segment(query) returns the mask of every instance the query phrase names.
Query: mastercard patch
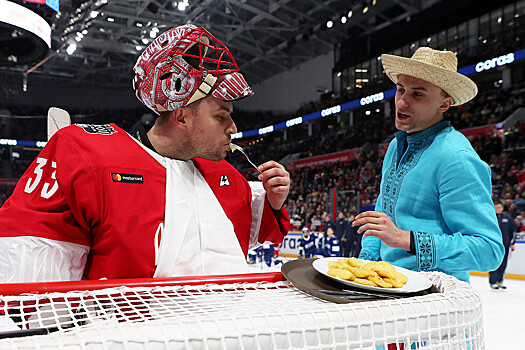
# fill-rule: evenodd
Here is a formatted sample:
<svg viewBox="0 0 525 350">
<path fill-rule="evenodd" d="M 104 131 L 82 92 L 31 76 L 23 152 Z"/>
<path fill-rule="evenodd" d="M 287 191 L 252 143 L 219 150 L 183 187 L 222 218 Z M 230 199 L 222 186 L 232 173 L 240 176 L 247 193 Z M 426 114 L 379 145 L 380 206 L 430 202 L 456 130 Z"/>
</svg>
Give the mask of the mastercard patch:
<svg viewBox="0 0 525 350">
<path fill-rule="evenodd" d="M 114 173 L 113 173 L 111 173 L 111 178 L 112 182 L 128 183 L 132 183 L 143 184 L 143 175 L 137 174 Z"/>
</svg>

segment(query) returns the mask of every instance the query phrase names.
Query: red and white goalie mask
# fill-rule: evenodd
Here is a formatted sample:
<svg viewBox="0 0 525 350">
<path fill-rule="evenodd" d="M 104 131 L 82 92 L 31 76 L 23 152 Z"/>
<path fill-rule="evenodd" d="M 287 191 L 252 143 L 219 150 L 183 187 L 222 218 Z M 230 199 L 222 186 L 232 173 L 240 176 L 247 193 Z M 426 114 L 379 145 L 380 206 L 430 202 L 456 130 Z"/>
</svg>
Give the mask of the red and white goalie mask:
<svg viewBox="0 0 525 350">
<path fill-rule="evenodd" d="M 253 91 L 246 82 L 228 48 L 212 35 L 204 28 L 188 24 L 170 29 L 159 36 L 147 47 L 138 59 L 134 67 L 135 76 L 133 80 L 133 86 L 139 100 L 158 114 L 164 111 L 171 111 L 196 101 L 210 94 L 217 98 L 228 101 L 237 100 L 252 95 Z"/>
</svg>

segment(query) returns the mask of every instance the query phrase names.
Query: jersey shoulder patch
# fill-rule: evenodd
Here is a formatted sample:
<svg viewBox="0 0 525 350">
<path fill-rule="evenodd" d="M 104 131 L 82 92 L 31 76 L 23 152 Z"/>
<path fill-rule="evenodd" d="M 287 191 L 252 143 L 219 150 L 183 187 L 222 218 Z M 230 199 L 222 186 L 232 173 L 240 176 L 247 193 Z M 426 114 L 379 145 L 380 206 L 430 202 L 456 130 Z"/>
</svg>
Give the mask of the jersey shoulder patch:
<svg viewBox="0 0 525 350">
<path fill-rule="evenodd" d="M 114 129 L 111 125 L 107 124 L 100 125 L 92 124 L 73 124 L 79 127 L 89 134 L 110 135 L 117 133 L 118 131 Z"/>
</svg>

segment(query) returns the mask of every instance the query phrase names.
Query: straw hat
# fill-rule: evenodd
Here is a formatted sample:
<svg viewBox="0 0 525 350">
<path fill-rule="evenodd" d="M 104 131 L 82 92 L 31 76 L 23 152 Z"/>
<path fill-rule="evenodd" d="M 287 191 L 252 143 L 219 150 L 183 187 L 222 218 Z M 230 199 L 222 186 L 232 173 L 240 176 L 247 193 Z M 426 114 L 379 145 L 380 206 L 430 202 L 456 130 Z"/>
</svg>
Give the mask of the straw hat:
<svg viewBox="0 0 525 350">
<path fill-rule="evenodd" d="M 455 106 L 466 103 L 475 97 L 478 91 L 476 84 L 469 78 L 457 72 L 457 58 L 453 52 L 449 51 L 441 51 L 426 47 L 419 47 L 411 58 L 385 54 L 381 56 L 384 71 L 394 83 L 398 83 L 398 76 L 401 74 L 412 76 L 429 82 L 443 89 L 453 100 L 453 106 Z"/>
</svg>

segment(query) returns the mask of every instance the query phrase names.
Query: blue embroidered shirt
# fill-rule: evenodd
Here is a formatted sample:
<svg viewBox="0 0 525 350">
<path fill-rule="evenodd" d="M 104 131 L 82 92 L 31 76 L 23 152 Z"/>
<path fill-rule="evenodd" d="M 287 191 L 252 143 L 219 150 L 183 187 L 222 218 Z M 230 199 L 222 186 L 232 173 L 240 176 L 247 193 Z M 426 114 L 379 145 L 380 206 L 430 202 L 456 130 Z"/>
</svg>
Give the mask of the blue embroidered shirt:
<svg viewBox="0 0 525 350">
<path fill-rule="evenodd" d="M 491 271 L 497 269 L 504 255 L 504 249 L 494 207 L 491 198 L 491 184 L 490 169 L 486 163 L 481 160 L 465 137 L 451 126 L 449 121 L 442 121 L 426 129 L 414 134 L 408 134 L 404 131 L 398 131 L 389 146 L 383 162 L 381 188 L 375 210 L 386 213 L 399 229 L 413 231 L 416 255 L 412 254 L 402 249 L 389 247 L 376 237 L 363 237 L 360 258 L 372 260 L 381 259 L 402 267 L 418 271 L 441 271 L 454 276 L 463 281 L 469 281 L 469 271 Z M 403 153 L 405 139 L 409 145 Z"/>
</svg>

